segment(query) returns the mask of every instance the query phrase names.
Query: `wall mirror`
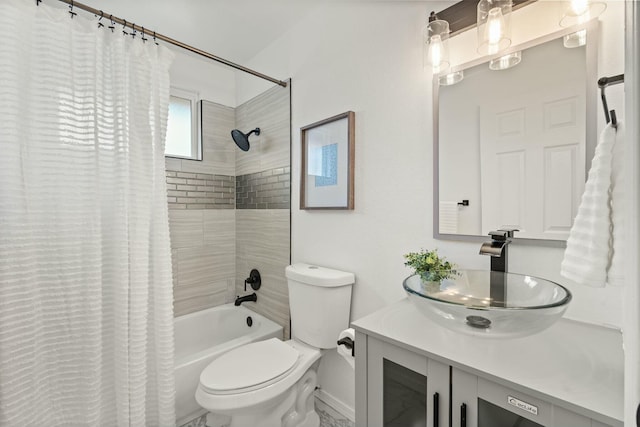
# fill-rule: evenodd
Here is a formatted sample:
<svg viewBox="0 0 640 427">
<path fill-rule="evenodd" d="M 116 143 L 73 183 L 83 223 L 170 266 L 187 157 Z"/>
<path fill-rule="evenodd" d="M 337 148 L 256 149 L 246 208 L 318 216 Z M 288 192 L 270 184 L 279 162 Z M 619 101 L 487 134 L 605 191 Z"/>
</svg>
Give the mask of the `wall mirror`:
<svg viewBox="0 0 640 427">
<path fill-rule="evenodd" d="M 489 231 L 504 228 L 519 228 L 516 238 L 562 246 L 566 240 L 578 208 L 590 162 L 595 148 L 597 94 L 596 21 L 580 29 L 586 37 L 586 45 L 568 48 L 574 39 L 563 37 L 574 33 L 579 29 L 564 30 L 510 49 L 503 54 L 520 52 L 521 63 L 505 70 L 490 70 L 490 58 L 480 59 L 451 71 L 463 71 L 464 78 L 456 84 L 443 85 L 434 77 L 434 237 L 439 239 L 462 240 L 485 240 Z"/>
</svg>

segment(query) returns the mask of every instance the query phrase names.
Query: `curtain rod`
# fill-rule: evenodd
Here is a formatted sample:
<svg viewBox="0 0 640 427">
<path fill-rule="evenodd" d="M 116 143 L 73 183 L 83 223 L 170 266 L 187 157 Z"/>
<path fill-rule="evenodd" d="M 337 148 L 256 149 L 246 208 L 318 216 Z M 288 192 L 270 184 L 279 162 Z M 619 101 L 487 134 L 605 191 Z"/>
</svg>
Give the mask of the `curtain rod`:
<svg viewBox="0 0 640 427">
<path fill-rule="evenodd" d="M 165 42 L 205 57 L 212 60 L 271 82 L 279 85 L 283 87 L 287 87 L 287 82 L 279 80 L 227 60 L 169 37 L 114 16 L 84 4 L 76 2 L 72 0 L 57 0 L 69 5 L 71 9 L 70 13 L 73 13 L 73 8 L 77 8 L 114 22 L 149 36 L 153 36 L 154 38 Z"/>
</svg>

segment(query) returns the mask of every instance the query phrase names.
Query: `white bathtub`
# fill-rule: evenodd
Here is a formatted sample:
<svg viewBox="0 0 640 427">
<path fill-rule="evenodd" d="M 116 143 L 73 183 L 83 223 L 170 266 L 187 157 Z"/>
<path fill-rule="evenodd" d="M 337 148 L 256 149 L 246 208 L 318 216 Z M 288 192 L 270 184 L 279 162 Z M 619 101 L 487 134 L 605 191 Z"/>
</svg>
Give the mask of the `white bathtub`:
<svg viewBox="0 0 640 427">
<path fill-rule="evenodd" d="M 176 413 L 176 419 L 178 427 L 206 412 L 197 403 L 195 399 L 195 393 L 202 370 L 213 360 L 229 350 L 246 343 L 263 340 L 274 337 L 283 339 L 283 328 L 270 320 L 242 306 L 236 307 L 232 304 L 224 305 L 177 317 L 174 321 L 175 351 Z M 253 320 L 250 328 L 247 323 L 247 316 Z"/>
</svg>

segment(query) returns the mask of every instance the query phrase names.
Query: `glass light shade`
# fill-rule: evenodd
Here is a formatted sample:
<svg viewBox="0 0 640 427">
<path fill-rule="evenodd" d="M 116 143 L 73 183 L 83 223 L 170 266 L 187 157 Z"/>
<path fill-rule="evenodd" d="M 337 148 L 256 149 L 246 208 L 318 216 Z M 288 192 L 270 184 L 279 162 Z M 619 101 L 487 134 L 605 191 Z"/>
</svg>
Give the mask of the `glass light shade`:
<svg viewBox="0 0 640 427">
<path fill-rule="evenodd" d="M 512 4 L 512 0 L 480 0 L 477 6 L 477 23 L 478 53 L 485 55 L 493 55 L 507 48 L 511 45 L 511 27 L 510 23 L 511 19 Z"/>
<path fill-rule="evenodd" d="M 443 75 L 439 76 L 439 85 L 444 86 L 448 86 L 453 85 L 463 80 L 464 76 L 463 70 L 459 70 L 461 71 L 458 71 Z"/>
<path fill-rule="evenodd" d="M 434 74 L 439 74 L 447 71 L 450 68 L 448 43 L 449 37 L 449 22 L 436 19 L 431 21 L 425 28 L 423 34 L 425 50 L 425 66 L 430 65 Z"/>
<path fill-rule="evenodd" d="M 586 45 L 587 39 L 587 35 L 586 28 L 577 32 L 563 36 L 563 44 L 565 48 L 573 48 L 580 47 Z"/>
<path fill-rule="evenodd" d="M 567 0 L 564 13 L 559 24 L 563 27 L 568 27 L 584 23 L 592 19 L 597 17 L 605 11 L 607 6 L 606 3 L 588 0 Z"/>
<path fill-rule="evenodd" d="M 517 65 L 521 62 L 522 55 L 522 51 L 518 51 L 503 56 L 498 58 L 492 59 L 489 64 L 489 68 L 492 70 L 505 70 L 513 67 Z"/>
</svg>

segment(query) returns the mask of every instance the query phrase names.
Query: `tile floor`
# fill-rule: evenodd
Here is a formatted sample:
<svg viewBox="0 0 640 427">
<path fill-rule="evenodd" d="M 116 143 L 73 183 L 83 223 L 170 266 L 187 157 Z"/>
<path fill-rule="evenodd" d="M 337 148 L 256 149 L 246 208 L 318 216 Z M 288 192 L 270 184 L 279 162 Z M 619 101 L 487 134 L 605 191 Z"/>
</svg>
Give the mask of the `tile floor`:
<svg viewBox="0 0 640 427">
<path fill-rule="evenodd" d="M 320 427 L 354 427 L 355 423 L 350 420 L 320 400 L 316 398 L 315 405 L 320 418 Z M 206 414 L 185 424 L 180 427 L 206 427 Z M 268 427 L 267 425 L 262 427 Z"/>
</svg>

